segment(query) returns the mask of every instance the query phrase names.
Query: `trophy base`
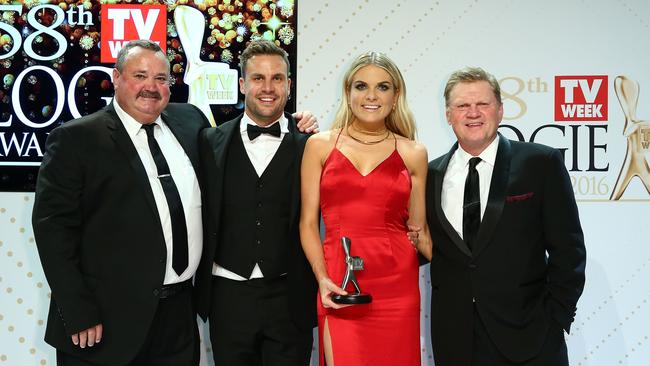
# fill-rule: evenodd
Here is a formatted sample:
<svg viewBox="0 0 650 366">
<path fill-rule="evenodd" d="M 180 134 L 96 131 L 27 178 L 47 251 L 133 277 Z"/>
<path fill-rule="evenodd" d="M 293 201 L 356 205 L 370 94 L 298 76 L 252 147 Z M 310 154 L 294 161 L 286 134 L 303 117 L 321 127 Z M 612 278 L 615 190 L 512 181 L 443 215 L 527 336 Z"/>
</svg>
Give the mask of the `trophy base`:
<svg viewBox="0 0 650 366">
<path fill-rule="evenodd" d="M 331 297 L 333 302 L 339 304 L 366 304 L 371 303 L 372 299 L 371 294 L 351 294 L 349 295 L 334 295 Z"/>
</svg>

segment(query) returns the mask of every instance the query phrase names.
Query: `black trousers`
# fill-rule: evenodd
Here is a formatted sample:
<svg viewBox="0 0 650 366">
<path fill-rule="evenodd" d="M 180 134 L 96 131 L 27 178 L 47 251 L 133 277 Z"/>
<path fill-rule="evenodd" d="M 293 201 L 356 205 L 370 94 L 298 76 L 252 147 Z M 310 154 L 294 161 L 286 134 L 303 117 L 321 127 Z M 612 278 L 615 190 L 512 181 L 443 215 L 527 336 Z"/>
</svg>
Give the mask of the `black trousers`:
<svg viewBox="0 0 650 366">
<path fill-rule="evenodd" d="M 479 315 L 475 310 L 474 315 L 474 336 L 471 366 L 569 366 L 566 343 L 564 337 L 563 330 L 559 324 L 552 322 L 542 348 L 539 354 L 533 358 L 524 362 L 514 362 L 509 360 L 499 351 L 487 332 Z"/>
<path fill-rule="evenodd" d="M 199 364 L 200 356 L 200 342 L 195 311 L 193 307 L 191 292 L 191 286 L 173 296 L 159 300 L 159 304 L 150 329 L 144 344 L 134 359 L 125 366 L 195 366 Z M 57 350 L 56 357 L 58 366 L 98 366 L 99 364 L 91 363 L 75 356 L 61 352 Z M 94 347 L 101 346 L 101 342 Z M 102 340 L 103 343 L 111 340 Z M 105 324 L 104 327 L 111 326 Z"/>
<path fill-rule="evenodd" d="M 287 276 L 270 279 L 257 279 L 246 281 L 236 281 L 213 276 L 212 303 L 209 316 L 210 334 L 215 366 L 305 366 L 309 364 L 313 341 L 312 330 L 300 329 L 294 323 L 289 312 Z"/>
</svg>

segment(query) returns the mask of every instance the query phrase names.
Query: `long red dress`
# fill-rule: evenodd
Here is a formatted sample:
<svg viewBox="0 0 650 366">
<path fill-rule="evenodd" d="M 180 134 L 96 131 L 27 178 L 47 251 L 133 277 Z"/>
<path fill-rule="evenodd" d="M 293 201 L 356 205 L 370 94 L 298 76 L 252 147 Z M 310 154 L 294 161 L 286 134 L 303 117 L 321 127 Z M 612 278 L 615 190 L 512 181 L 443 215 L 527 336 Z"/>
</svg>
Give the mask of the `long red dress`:
<svg viewBox="0 0 650 366">
<path fill-rule="evenodd" d="M 320 364 L 324 365 L 322 340 L 325 318 L 329 327 L 335 366 L 385 365 L 400 366 L 420 365 L 420 298 L 418 276 L 418 261 L 416 252 L 407 237 L 408 206 L 411 188 L 410 174 L 397 149 L 366 176 L 361 175 L 347 157 L 335 147 L 324 164 L 320 184 L 320 203 L 326 231 L 324 246 L 324 254 L 329 276 L 339 286 L 345 271 L 344 254 L 340 238 L 345 235 L 351 239 L 351 255 L 363 257 L 365 269 L 355 272 L 362 291 L 372 295 L 371 304 L 355 305 L 337 310 L 324 308 L 318 298 Z M 351 283 L 346 290 L 353 291 Z"/>
</svg>

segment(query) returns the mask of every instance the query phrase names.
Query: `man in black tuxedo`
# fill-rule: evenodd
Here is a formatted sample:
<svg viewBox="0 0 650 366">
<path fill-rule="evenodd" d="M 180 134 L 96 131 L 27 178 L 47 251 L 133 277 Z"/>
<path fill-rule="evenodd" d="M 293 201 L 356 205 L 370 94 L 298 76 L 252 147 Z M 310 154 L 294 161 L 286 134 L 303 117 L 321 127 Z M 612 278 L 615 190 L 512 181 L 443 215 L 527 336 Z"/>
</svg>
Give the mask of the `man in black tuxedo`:
<svg viewBox="0 0 650 366">
<path fill-rule="evenodd" d="M 427 212 L 433 247 L 431 266 L 432 299 L 431 314 L 432 342 L 436 366 L 474 366 L 489 365 L 548 366 L 568 365 L 567 351 L 563 333 L 569 331 L 584 284 L 585 246 L 572 187 L 562 156 L 557 150 L 542 145 L 508 140 L 496 132 L 503 115 L 499 84 L 493 76 L 479 68 L 469 68 L 453 73 L 445 88 L 446 116 L 458 140 L 448 153 L 430 162 L 427 186 Z"/>
<path fill-rule="evenodd" d="M 149 41 L 132 41 L 119 51 L 113 75 L 115 94 L 113 102 L 100 111 L 62 125 L 53 130 L 47 140 L 46 152 L 39 172 L 33 216 L 34 233 L 44 271 L 52 290 L 52 295 L 45 338 L 57 351 L 58 365 L 198 365 L 199 337 L 192 300 L 191 281 L 199 262 L 202 247 L 201 194 L 197 177 L 199 160 L 197 143 L 199 131 L 209 125 L 203 114 L 191 104 L 169 104 L 169 64 L 164 53 L 157 44 Z"/>
<path fill-rule="evenodd" d="M 270 41 L 257 41 L 250 44 L 240 56 L 241 77 L 240 88 L 245 97 L 245 112 L 240 116 L 216 128 L 203 130 L 199 144 L 206 190 L 205 209 L 205 250 L 197 273 L 196 286 L 199 316 L 209 318 L 211 339 L 215 364 L 232 366 L 275 365 L 308 365 L 312 344 L 312 330 L 315 325 L 316 284 L 310 267 L 301 249 L 298 226 L 300 187 L 300 164 L 307 136 L 298 132 L 293 117 L 284 112 L 290 89 L 289 64 L 287 53 Z"/>
</svg>

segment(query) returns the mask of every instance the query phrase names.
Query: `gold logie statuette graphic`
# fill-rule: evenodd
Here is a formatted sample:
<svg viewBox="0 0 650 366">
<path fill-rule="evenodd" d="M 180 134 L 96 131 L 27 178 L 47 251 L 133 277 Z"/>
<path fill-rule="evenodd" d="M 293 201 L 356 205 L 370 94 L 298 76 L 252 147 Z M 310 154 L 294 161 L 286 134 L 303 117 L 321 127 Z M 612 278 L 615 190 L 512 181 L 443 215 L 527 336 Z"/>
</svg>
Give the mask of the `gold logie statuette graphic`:
<svg viewBox="0 0 650 366">
<path fill-rule="evenodd" d="M 186 69 L 183 80 L 189 87 L 188 102 L 198 107 L 206 116 L 212 125 L 215 126 L 215 121 L 210 108 L 210 104 L 236 104 L 238 99 L 238 70 L 230 69 L 228 63 L 214 62 L 205 62 L 200 59 L 200 53 L 205 27 L 205 19 L 203 14 L 195 8 L 180 5 L 174 10 L 174 20 L 179 38 L 184 49 L 187 60 Z"/>
<path fill-rule="evenodd" d="M 637 176 L 641 180 L 650 195 L 650 168 L 645 153 L 650 151 L 650 120 L 639 120 L 636 116 L 636 111 L 640 88 L 637 82 L 624 76 L 617 76 L 614 82 L 615 91 L 625 117 L 625 125 L 623 134 L 627 137 L 627 146 L 626 155 L 618 177 L 610 198 L 610 200 L 619 200 L 625 191 L 633 177 Z"/>
</svg>

